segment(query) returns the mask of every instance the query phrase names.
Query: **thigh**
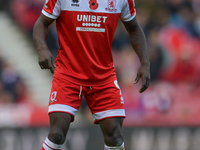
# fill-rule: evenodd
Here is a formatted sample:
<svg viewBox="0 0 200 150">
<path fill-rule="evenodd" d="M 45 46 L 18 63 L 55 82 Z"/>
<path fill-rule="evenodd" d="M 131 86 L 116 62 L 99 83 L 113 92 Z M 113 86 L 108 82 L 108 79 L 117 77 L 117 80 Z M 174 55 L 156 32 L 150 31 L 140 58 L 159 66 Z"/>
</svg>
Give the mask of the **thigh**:
<svg viewBox="0 0 200 150">
<path fill-rule="evenodd" d="M 73 116 L 67 113 L 57 112 L 53 112 L 55 113 L 51 113 L 49 114 L 50 126 L 50 131 L 58 131 L 62 132 L 66 135 L 67 132 L 71 122 L 72 117 Z"/>
<path fill-rule="evenodd" d="M 103 86 L 93 86 L 89 91 L 86 96 L 86 98 L 89 108 L 90 108 L 93 115 L 94 123 L 97 124 L 98 124 L 99 121 L 107 118 L 120 117 L 125 117 L 124 103 L 121 91 L 117 83 L 117 80 L 114 81 L 109 83 Z"/>
<path fill-rule="evenodd" d="M 104 135 L 108 135 L 114 133 L 121 133 L 123 121 L 124 118 L 122 117 L 116 117 L 114 118 L 110 118 L 104 119 L 100 121 L 99 120 L 99 124 Z"/>
<path fill-rule="evenodd" d="M 80 90 L 80 86 L 72 83 L 68 81 L 67 80 L 54 78 L 52 82 L 52 86 L 51 91 L 49 98 L 49 103 L 48 112 L 49 114 L 55 112 L 62 112 L 67 113 L 72 115 L 72 121 L 74 120 L 74 116 L 75 116 L 78 110 L 81 103 L 81 97 L 79 96 Z"/>
</svg>

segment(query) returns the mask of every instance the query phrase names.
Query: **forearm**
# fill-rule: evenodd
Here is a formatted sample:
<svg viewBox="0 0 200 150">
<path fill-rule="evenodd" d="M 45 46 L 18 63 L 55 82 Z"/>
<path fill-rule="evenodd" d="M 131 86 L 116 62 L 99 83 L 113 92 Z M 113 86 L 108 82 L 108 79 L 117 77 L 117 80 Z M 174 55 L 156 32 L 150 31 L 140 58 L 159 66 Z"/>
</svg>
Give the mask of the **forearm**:
<svg viewBox="0 0 200 150">
<path fill-rule="evenodd" d="M 41 22 L 37 21 L 34 26 L 33 31 L 33 38 L 37 51 L 39 52 L 43 50 L 48 50 L 48 48 L 46 42 L 48 35 L 48 26 L 46 26 Z"/>
<path fill-rule="evenodd" d="M 150 77 L 150 63 L 149 61 L 147 48 L 146 39 L 142 29 L 138 23 L 136 17 L 135 18 L 128 22 L 123 22 L 129 34 L 129 38 L 132 46 L 139 58 L 141 63 L 141 65 L 137 73 L 137 78 L 136 76 L 135 83 L 137 83 L 141 77 L 142 79 L 142 86 L 139 92 L 141 93 L 147 89 L 149 85 Z"/>
<path fill-rule="evenodd" d="M 145 36 L 143 31 L 141 27 L 137 24 L 137 26 L 136 26 L 130 31 L 129 32 L 129 38 L 132 46 L 138 56 L 140 61 L 142 65 L 150 65 L 149 59 L 148 56 L 147 45 Z"/>
<path fill-rule="evenodd" d="M 49 50 L 47 45 L 46 42 L 48 35 L 48 26 L 55 20 L 51 19 L 50 19 L 42 15 L 41 15 L 37 21 L 36 22 L 34 26 L 33 33 L 33 39 L 36 46 L 37 50 L 39 54 L 39 58 L 38 62 L 42 70 L 43 69 L 50 69 L 51 72 L 54 73 L 55 64 L 54 63 L 54 58 L 50 51 Z"/>
</svg>

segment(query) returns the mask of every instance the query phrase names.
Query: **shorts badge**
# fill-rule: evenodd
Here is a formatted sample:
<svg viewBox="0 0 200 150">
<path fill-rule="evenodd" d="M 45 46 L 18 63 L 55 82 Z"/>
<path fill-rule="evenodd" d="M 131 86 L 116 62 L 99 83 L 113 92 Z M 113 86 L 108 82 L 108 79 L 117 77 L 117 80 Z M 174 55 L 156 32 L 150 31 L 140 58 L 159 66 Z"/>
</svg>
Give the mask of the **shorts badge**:
<svg viewBox="0 0 200 150">
<path fill-rule="evenodd" d="M 50 103 L 52 103 L 58 100 L 56 100 L 57 92 L 58 91 L 55 91 L 51 93 L 51 98 Z"/>
</svg>

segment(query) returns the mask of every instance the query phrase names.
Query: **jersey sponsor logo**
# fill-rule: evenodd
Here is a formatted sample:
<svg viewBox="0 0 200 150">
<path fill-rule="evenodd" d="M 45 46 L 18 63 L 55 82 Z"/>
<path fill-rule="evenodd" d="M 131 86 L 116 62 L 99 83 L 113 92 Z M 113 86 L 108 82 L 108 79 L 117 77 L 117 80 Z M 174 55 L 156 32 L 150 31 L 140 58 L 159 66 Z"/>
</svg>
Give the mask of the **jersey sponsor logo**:
<svg viewBox="0 0 200 150">
<path fill-rule="evenodd" d="M 80 0 L 72 0 L 72 2 L 71 6 L 79 7 L 79 3 L 78 5 L 79 1 Z"/>
<path fill-rule="evenodd" d="M 107 16 L 103 16 L 89 15 L 79 15 L 78 13 L 77 17 L 77 21 L 80 22 L 82 22 L 82 27 L 76 27 L 76 31 L 83 31 L 98 32 L 105 32 L 105 28 L 99 28 L 101 27 L 101 23 L 105 23 L 107 18 Z"/>
<path fill-rule="evenodd" d="M 58 100 L 56 100 L 57 92 L 58 91 L 55 91 L 51 93 L 51 98 L 50 103 L 54 103 L 54 102 Z"/>
<path fill-rule="evenodd" d="M 78 13 L 77 17 L 77 21 L 89 22 L 98 23 L 105 23 L 107 18 L 107 16 L 103 16 L 89 15 L 79 15 Z"/>
<path fill-rule="evenodd" d="M 98 5 L 97 0 L 89 0 L 89 8 L 93 10 L 97 9 L 98 7 Z"/>
<path fill-rule="evenodd" d="M 116 0 L 108 0 L 107 3 L 107 8 L 105 8 L 106 11 L 113 12 L 117 11 L 116 6 Z"/>
<path fill-rule="evenodd" d="M 76 31 L 84 31 L 97 32 L 105 32 L 105 28 L 95 28 L 81 27 L 76 27 Z"/>
</svg>

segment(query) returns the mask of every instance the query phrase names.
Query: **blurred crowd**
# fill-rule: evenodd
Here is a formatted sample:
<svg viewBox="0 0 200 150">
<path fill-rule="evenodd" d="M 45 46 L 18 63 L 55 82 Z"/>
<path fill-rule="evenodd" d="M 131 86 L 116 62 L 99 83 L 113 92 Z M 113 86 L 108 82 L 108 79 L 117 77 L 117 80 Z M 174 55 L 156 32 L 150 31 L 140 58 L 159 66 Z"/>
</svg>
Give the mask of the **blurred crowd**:
<svg viewBox="0 0 200 150">
<path fill-rule="evenodd" d="M 169 120 L 167 120 L 184 123 L 188 122 L 191 117 L 194 118 L 200 114 L 200 102 L 198 101 L 200 98 L 200 59 L 200 0 L 135 0 L 137 13 L 137 20 L 143 29 L 147 39 L 148 48 L 151 65 L 151 84 L 148 90 L 142 94 L 138 93 L 141 83 L 134 85 L 134 80 L 140 64 L 138 59 L 131 47 L 127 33 L 122 23 L 119 21 L 118 27 L 115 34 L 112 47 L 113 55 L 118 79 L 125 101 L 126 99 L 125 105 L 127 112 L 127 116 L 129 116 L 131 121 L 139 124 L 144 121 L 155 120 L 166 123 L 162 116 Z M 26 32 L 28 37 L 32 40 L 32 32 L 34 23 L 40 14 L 45 0 L 10 0 L 4 1 L 0 0 L 1 8 L 9 12 L 14 21 Z M 56 27 L 54 23 L 49 30 L 48 44 L 50 49 L 55 57 L 58 49 Z"/>
<path fill-rule="evenodd" d="M 14 70 L 13 67 L 2 58 L 0 56 L 0 105 L 3 105 L 15 103 L 22 103 L 27 102 L 29 97 L 28 94 L 27 88 L 25 83 L 24 82 Z"/>
<path fill-rule="evenodd" d="M 116 69 L 118 73 L 123 95 L 126 102 L 125 104 L 127 112 L 131 121 L 130 123 L 138 124 L 143 123 L 153 125 L 159 125 L 169 124 L 173 125 L 182 124 L 199 124 L 200 121 L 195 119 L 200 113 L 199 101 L 200 99 L 200 32 L 200 0 L 143 0 L 141 1 L 136 1 L 137 15 L 137 19 L 144 31 L 147 38 L 147 41 L 151 66 L 151 84 L 148 90 L 142 94 L 137 93 L 141 85 L 133 86 L 135 75 L 139 66 L 140 65 L 136 56 L 129 45 L 127 36 L 122 36 L 125 32 L 122 25 L 118 30 L 114 40 L 113 49 Z"/>
</svg>

